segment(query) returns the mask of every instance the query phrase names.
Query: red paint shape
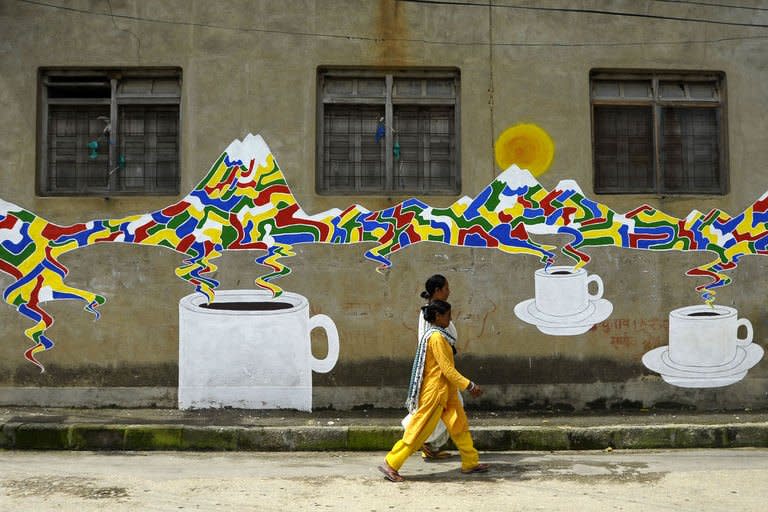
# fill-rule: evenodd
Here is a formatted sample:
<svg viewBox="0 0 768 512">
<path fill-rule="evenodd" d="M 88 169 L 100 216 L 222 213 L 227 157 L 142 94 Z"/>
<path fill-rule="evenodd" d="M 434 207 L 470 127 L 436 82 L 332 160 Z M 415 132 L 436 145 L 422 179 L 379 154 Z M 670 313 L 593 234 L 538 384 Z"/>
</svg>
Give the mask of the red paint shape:
<svg viewBox="0 0 768 512">
<path fill-rule="evenodd" d="M 316 221 L 309 219 L 295 219 L 294 214 L 300 209 L 299 204 L 295 203 L 279 211 L 275 217 L 276 226 L 285 226 L 308 225 L 317 228 L 319 232 L 319 238 L 316 242 L 322 242 L 328 240 L 330 236 L 330 227 L 322 222 Z"/>
<path fill-rule="evenodd" d="M 139 227 L 135 230 L 134 237 L 134 243 L 139 243 L 149 237 L 148 231 L 150 228 L 159 225 L 153 220 Z"/>
<path fill-rule="evenodd" d="M 564 225 L 569 225 L 572 221 L 571 217 L 576 213 L 577 209 L 574 207 L 564 207 L 563 210 L 563 217 Z"/>
<path fill-rule="evenodd" d="M 516 238 L 520 240 L 526 240 L 529 238 L 527 232 L 523 223 L 519 223 L 510 233 L 510 237 Z"/>
<path fill-rule="evenodd" d="M 509 223 L 514 217 L 513 215 L 505 213 L 506 212 L 502 211 L 498 213 L 499 220 L 503 223 Z"/>
<path fill-rule="evenodd" d="M 498 247 L 499 242 L 485 231 L 481 226 L 473 226 L 468 229 L 460 229 L 458 239 L 460 245 L 464 246 L 466 237 L 469 234 L 475 234 L 481 236 L 486 242 L 487 247 L 491 248 Z"/>
<path fill-rule="evenodd" d="M 183 200 L 175 204 L 168 206 L 160 211 L 161 214 L 168 217 L 174 217 L 184 211 L 191 204 Z"/>
<path fill-rule="evenodd" d="M 247 171 L 243 172 L 241 175 L 242 177 L 246 177 L 250 176 L 253 170 L 255 161 L 256 160 L 252 159 L 251 158 L 249 166 Z"/>
<path fill-rule="evenodd" d="M 685 221 L 681 219 L 678 223 L 678 238 L 687 238 L 690 242 L 689 249 L 694 250 L 698 249 L 698 244 L 695 237 L 694 233 L 692 231 L 685 228 Z"/>
<path fill-rule="evenodd" d="M 185 253 L 188 248 L 194 243 L 195 239 L 195 235 L 190 233 L 181 240 L 180 241 L 176 248 L 176 250 L 180 252 Z"/>
<path fill-rule="evenodd" d="M 0 270 L 10 275 L 16 279 L 20 279 L 24 276 L 17 268 L 6 262 L 0 259 Z"/>
<path fill-rule="evenodd" d="M 594 218 L 586 220 L 581 223 L 582 226 L 588 226 L 590 225 L 602 223 L 606 221 L 607 220 L 603 217 L 596 217 L 598 218 Z"/>
<path fill-rule="evenodd" d="M 271 202 L 271 196 L 275 193 L 279 193 L 290 194 L 290 189 L 285 185 L 281 184 L 277 184 L 268 187 L 261 191 L 254 200 L 254 204 L 257 206 L 262 206 L 266 204 Z M 242 186 L 246 187 L 249 185 L 244 185 Z"/>
<path fill-rule="evenodd" d="M 556 208 L 551 205 L 551 201 L 557 198 L 562 192 L 556 189 L 551 191 L 540 201 L 540 205 L 544 210 L 545 215 L 547 216 L 554 212 Z"/>
<path fill-rule="evenodd" d="M 68 269 L 58 262 L 53 256 L 51 252 L 51 247 L 46 246 L 45 250 L 46 260 L 61 270 L 65 276 L 68 274 Z"/>
<path fill-rule="evenodd" d="M 19 219 L 11 214 L 10 214 L 3 218 L 0 222 L 0 229 L 9 229 L 13 227 L 19 220 Z"/>
<path fill-rule="evenodd" d="M 764 198 L 766 199 L 759 200 L 754 203 L 753 207 L 753 211 L 755 212 L 762 213 L 768 210 L 768 197 Z"/>
<path fill-rule="evenodd" d="M 626 213 L 625 216 L 627 218 L 631 218 L 643 212 L 644 211 L 648 211 L 653 210 L 655 209 L 650 206 L 646 204 L 645 204 L 631 211 Z"/>
<path fill-rule="evenodd" d="M 75 224 L 70 226 L 59 226 L 54 224 L 48 223 L 41 232 L 41 235 L 48 240 L 55 240 L 64 235 L 68 235 L 78 233 L 86 229 L 86 225 L 82 223 Z"/>
</svg>

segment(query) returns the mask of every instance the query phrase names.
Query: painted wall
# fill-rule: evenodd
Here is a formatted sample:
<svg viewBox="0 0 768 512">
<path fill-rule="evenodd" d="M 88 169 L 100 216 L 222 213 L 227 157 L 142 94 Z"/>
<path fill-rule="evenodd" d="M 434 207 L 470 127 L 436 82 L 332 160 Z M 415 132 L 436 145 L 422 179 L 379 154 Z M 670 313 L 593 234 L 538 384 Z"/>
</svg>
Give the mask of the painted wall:
<svg viewBox="0 0 768 512">
<path fill-rule="evenodd" d="M 263 2 L 113 2 L 111 8 L 104 2 L 50 2 L 67 10 L 20 2 L 2 2 L 0 14 L 0 196 L 59 224 L 142 213 L 169 205 L 195 187 L 228 142 L 252 132 L 265 136 L 301 206 L 310 213 L 359 202 L 370 209 L 382 209 L 408 198 L 319 196 L 314 193 L 316 71 L 318 66 L 451 66 L 461 70 L 461 144 L 462 194 L 474 196 L 502 171 L 494 163 L 493 144 L 503 129 L 520 122 L 535 122 L 556 141 L 555 162 L 539 180 L 548 189 L 564 179 L 574 179 L 593 200 L 590 131 L 589 70 L 594 68 L 685 69 L 726 72 L 731 193 L 721 197 L 598 196 L 601 202 L 622 213 L 647 203 L 677 217 L 717 208 L 736 215 L 768 189 L 765 105 L 768 56 L 760 30 L 731 25 L 472 6 L 439 6 L 386 0 L 377 2 L 309 1 Z M 415 344 L 418 295 L 428 274 L 439 272 L 449 277 L 459 338 L 459 369 L 489 389 L 483 403 L 490 407 L 648 407 L 667 404 L 703 409 L 764 406 L 767 368 L 759 363 L 742 381 L 726 388 L 689 390 L 671 386 L 641 363 L 643 354 L 668 343 L 668 313 L 674 309 L 700 303 L 694 280 L 683 273 L 708 261 L 709 254 L 649 253 L 613 248 L 593 248 L 589 270 L 601 276 L 614 313 L 585 335 L 550 337 L 514 316 L 515 305 L 534 296 L 534 272 L 541 266 L 536 257 L 504 255 L 498 251 L 420 244 L 392 257 L 393 267 L 382 276 L 355 246 L 302 245 L 291 260 L 292 274 L 279 281 L 282 288 L 308 297 L 311 314 L 326 313 L 337 323 L 340 341 L 339 361 L 330 373 L 313 377 L 314 407 L 401 406 Z M 6 403 L 174 405 L 178 374 L 178 301 L 193 290 L 172 273 L 181 257 L 160 247 L 93 246 L 64 257 L 70 285 L 95 291 L 108 298 L 97 323 L 76 302 L 56 302 L 48 308 L 59 321 L 48 331 L 58 345 L 44 354 L 45 374 L 21 357 L 29 345 L 22 333 L 30 324 L 7 306 L 0 310 L 0 400 Z M 179 197 L 87 199 L 36 197 L 34 182 L 38 68 L 42 66 L 178 66 L 182 68 L 182 180 Z M 734 307 L 753 324 L 755 341 L 762 344 L 768 329 L 762 305 L 765 259 L 745 256 L 731 276 L 735 282 L 718 292 L 717 303 Z M 253 263 L 254 254 L 228 253 L 217 260 L 220 289 L 249 288 L 264 269 Z M 642 13 L 758 24 L 754 12 L 649 2 Z M 628 9 L 623 2 L 592 2 L 581 7 L 608 10 Z M 460 196 L 427 198 L 433 206 L 448 206 Z M 542 242 L 563 244 L 563 236 L 547 236 Z M 317 336 L 316 356 L 323 356 L 323 336 Z M 6 274 L 0 274 L 0 288 L 12 282 Z"/>
</svg>

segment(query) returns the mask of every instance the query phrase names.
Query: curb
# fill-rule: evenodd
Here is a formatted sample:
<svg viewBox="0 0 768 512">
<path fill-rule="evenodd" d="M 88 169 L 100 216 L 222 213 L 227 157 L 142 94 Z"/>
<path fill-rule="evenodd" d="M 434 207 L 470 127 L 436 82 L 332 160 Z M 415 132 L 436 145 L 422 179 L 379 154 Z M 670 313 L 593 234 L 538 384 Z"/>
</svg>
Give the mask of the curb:
<svg viewBox="0 0 768 512">
<path fill-rule="evenodd" d="M 17 423 L 0 424 L 0 449 L 19 450 L 200 451 L 387 451 L 402 435 L 402 428 L 394 426 L 379 427 L 361 426 L 231 427 L 209 427 L 155 424 L 150 425 Z M 619 449 L 659 449 L 768 447 L 768 422 L 712 425 L 676 424 L 646 426 L 628 425 L 589 427 L 517 427 L 474 427 L 472 433 L 476 448 L 485 451 L 533 451 Z"/>
</svg>

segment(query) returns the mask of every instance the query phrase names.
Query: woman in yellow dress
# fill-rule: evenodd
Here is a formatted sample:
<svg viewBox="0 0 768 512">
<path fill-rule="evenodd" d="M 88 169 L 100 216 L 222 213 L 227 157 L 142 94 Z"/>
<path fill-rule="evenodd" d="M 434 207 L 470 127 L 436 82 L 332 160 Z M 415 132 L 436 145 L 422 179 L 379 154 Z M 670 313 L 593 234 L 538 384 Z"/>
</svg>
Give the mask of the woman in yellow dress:
<svg viewBox="0 0 768 512">
<path fill-rule="evenodd" d="M 409 456 L 422 446 L 440 420 L 444 422 L 461 458 L 461 471 L 466 474 L 488 471 L 489 465 L 479 463 L 479 455 L 473 444 L 466 415 L 458 396 L 458 389 L 467 390 L 475 399 L 484 393 L 480 386 L 470 381 L 456 370 L 451 346 L 452 336 L 447 330 L 451 320 L 451 305 L 445 301 L 435 300 L 423 308 L 425 320 L 431 324 L 420 340 L 414 360 L 408 397 L 406 404 L 412 416 L 403 436 L 385 457 L 385 463 L 378 468 L 389 481 L 400 482 L 405 479 L 398 472 Z"/>
<path fill-rule="evenodd" d="M 443 421 L 439 420 L 435 429 L 427 439 L 421 449 L 423 460 L 427 462 L 440 460 L 450 456 L 449 452 L 440 449 L 448 441 L 449 435 Z M 425 290 L 420 295 L 428 304 L 435 300 L 449 301 L 450 287 L 446 278 L 439 274 L 434 274 L 428 278 L 425 284 Z M 429 326 L 424 317 L 423 311 L 420 310 L 418 318 L 417 345 Z M 458 338 L 457 330 L 452 320 L 446 330 L 453 338 L 451 342 L 453 355 L 456 356 L 455 342 Z M 410 419 L 410 412 L 403 422 L 404 428 Z M 463 406 L 463 400 L 459 391 L 458 393 L 459 399 Z"/>
</svg>

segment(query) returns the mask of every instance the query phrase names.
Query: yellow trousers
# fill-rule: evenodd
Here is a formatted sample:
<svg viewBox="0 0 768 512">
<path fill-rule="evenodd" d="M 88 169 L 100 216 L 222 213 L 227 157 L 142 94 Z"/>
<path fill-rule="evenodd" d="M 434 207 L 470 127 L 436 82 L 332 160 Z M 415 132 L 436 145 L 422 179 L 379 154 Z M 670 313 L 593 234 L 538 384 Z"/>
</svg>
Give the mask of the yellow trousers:
<svg viewBox="0 0 768 512">
<path fill-rule="evenodd" d="M 398 472 L 409 456 L 420 448 L 435 428 L 443 413 L 443 407 L 436 407 L 423 429 L 416 436 L 412 444 L 405 443 L 402 439 L 397 442 L 386 456 L 385 459 L 388 465 Z M 464 470 L 469 469 L 475 466 L 479 463 L 479 456 L 478 451 L 474 448 L 472 438 L 469 431 L 464 431 L 458 434 L 450 433 L 451 438 L 458 449 L 462 462 L 461 466 Z"/>
</svg>

